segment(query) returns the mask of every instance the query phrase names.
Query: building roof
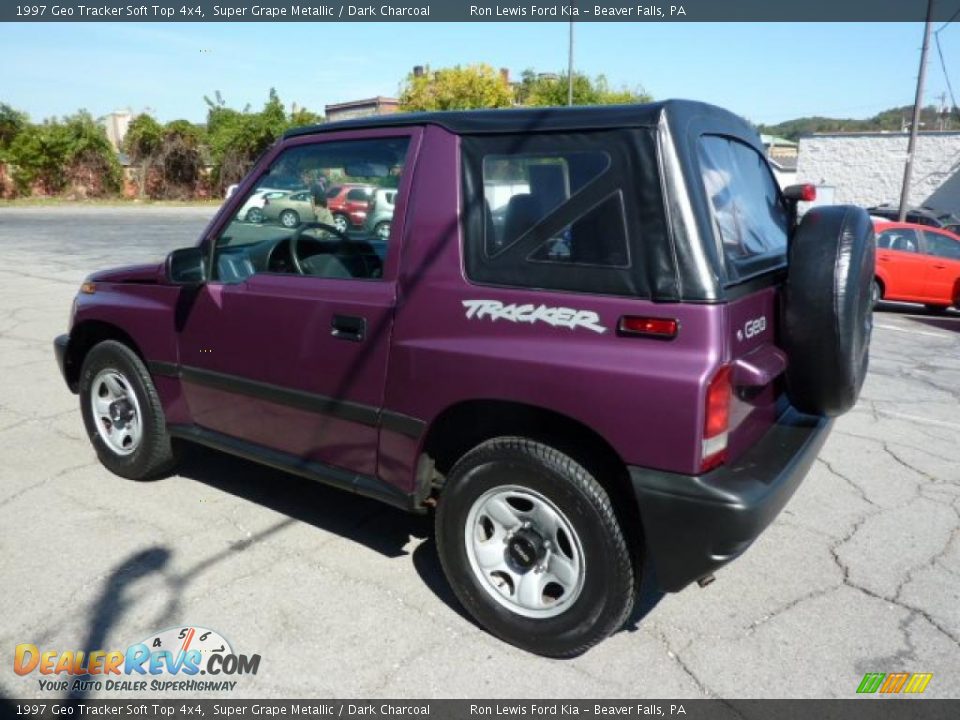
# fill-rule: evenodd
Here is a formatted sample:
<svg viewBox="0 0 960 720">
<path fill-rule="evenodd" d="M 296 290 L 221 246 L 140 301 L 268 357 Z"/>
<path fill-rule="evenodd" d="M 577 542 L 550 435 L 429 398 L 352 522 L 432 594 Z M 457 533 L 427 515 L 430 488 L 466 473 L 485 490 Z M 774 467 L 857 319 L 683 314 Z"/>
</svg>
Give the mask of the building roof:
<svg viewBox="0 0 960 720">
<path fill-rule="evenodd" d="M 765 145 L 790 146 L 794 147 L 799 144 L 782 137 L 766 134 L 761 134 L 761 142 Z"/>
<path fill-rule="evenodd" d="M 755 132 L 742 118 L 715 106 L 688 100 L 668 100 L 648 104 L 536 108 L 525 108 L 391 114 L 353 119 L 291 129 L 283 137 L 290 137 L 355 129 L 380 128 L 426 125 L 437 125 L 458 134 L 480 134 L 511 133 L 531 131 L 554 131 L 656 126 L 666 116 L 679 125 L 690 122 L 704 121 L 717 124 L 733 124 L 739 129 L 756 137 Z"/>
<path fill-rule="evenodd" d="M 907 138 L 910 132 L 904 131 L 895 131 L 844 131 L 804 134 L 800 139 L 837 137 L 840 138 L 865 137 Z M 931 136 L 949 137 L 951 136 L 960 137 L 960 131 L 921 131 L 918 136 L 920 137 Z"/>
<path fill-rule="evenodd" d="M 399 99 L 382 96 L 376 96 L 376 97 L 350 101 L 339 103 L 329 104 L 325 106 L 327 111 L 334 110 L 343 110 L 374 105 L 378 106 L 383 105 L 399 104 Z"/>
</svg>

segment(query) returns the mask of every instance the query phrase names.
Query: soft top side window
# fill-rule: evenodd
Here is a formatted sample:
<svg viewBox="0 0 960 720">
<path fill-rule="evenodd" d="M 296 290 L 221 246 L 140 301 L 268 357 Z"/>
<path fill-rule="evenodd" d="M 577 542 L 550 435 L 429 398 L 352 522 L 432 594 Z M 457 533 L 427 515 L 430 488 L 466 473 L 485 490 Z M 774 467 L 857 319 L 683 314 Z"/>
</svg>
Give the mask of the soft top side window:
<svg viewBox="0 0 960 720">
<path fill-rule="evenodd" d="M 757 150 L 743 142 L 729 137 L 717 135 L 705 135 L 700 138 L 699 155 L 702 178 L 706 189 L 724 255 L 729 281 L 738 282 L 785 264 L 788 228 L 788 214 L 778 185 L 766 160 Z"/>
</svg>

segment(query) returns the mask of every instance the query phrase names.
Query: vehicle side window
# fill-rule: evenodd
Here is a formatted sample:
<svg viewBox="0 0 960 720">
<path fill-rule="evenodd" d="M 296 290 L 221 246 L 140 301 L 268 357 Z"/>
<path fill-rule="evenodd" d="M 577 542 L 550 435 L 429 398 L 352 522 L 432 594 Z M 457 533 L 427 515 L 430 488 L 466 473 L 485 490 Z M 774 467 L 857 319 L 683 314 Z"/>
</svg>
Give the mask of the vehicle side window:
<svg viewBox="0 0 960 720">
<path fill-rule="evenodd" d="M 732 138 L 710 135 L 701 137 L 699 154 L 702 175 L 722 245 L 728 273 L 732 281 L 738 281 L 784 264 L 786 259 L 788 215 L 775 179 L 765 158 L 751 146 Z"/>
<path fill-rule="evenodd" d="M 925 231 L 928 253 L 943 258 L 953 260 L 960 260 L 960 242 L 941 234 Z"/>
<path fill-rule="evenodd" d="M 919 239 L 916 231 L 908 228 L 896 228 L 883 231 L 877 237 L 877 246 L 881 249 L 895 250 L 903 252 L 918 252 L 919 246 Z"/>
<path fill-rule="evenodd" d="M 362 189 L 358 188 L 350 190 L 347 194 L 347 199 L 354 201 L 365 201 L 369 199 L 371 194 L 370 189 Z"/>
<path fill-rule="evenodd" d="M 341 193 L 346 183 L 353 185 L 345 196 L 371 201 L 377 189 L 396 190 L 400 184 L 409 142 L 407 136 L 370 139 L 322 142 L 292 146 L 276 158 L 268 170 L 237 206 L 236 214 L 216 240 L 213 265 L 213 279 L 226 283 L 240 283 L 256 273 L 269 272 L 339 279 L 382 279 L 389 235 L 366 225 L 364 212 L 354 213 L 347 222 Z"/>
</svg>

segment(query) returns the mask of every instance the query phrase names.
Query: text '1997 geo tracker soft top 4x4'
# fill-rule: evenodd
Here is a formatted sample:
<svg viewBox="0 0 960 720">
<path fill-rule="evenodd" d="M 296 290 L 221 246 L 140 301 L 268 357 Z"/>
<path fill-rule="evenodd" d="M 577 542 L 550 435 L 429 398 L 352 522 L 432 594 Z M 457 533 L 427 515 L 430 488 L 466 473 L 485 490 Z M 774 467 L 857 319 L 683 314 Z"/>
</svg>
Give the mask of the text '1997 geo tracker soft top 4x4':
<svg viewBox="0 0 960 720">
<path fill-rule="evenodd" d="M 625 624 L 646 574 L 665 592 L 705 579 L 744 551 L 786 504 L 814 461 L 835 416 L 854 405 L 867 370 L 875 244 L 868 215 L 854 207 L 815 207 L 798 222 L 797 202 L 810 198 L 810 187 L 778 188 L 754 129 L 730 112 L 687 100 L 645 105 L 393 115 L 294 129 L 266 153 L 201 235 L 196 246 L 172 252 L 164 264 L 104 271 L 88 277 L 76 299 L 69 332 L 54 343 L 67 385 L 78 394 L 86 430 L 103 464 L 117 475 L 142 480 L 173 471 L 180 442 L 200 443 L 366 495 L 415 512 L 435 512 L 437 548 L 448 580 L 469 614 L 495 635 L 533 652 L 562 658 L 579 654 Z M 332 223 L 326 192 L 333 185 L 365 185 L 371 198 L 393 192 L 388 230 Z M 259 189 L 280 187 L 297 201 L 297 223 L 239 212 Z"/>
</svg>

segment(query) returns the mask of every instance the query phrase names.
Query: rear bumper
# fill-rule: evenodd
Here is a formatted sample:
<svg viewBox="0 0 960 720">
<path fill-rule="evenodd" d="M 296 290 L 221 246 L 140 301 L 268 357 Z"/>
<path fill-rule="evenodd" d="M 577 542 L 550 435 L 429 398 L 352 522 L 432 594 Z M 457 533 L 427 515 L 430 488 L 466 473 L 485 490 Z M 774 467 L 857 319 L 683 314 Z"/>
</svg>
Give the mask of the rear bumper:
<svg viewBox="0 0 960 720">
<path fill-rule="evenodd" d="M 71 383 L 67 366 L 68 350 L 70 338 L 68 334 L 63 334 L 54 338 L 54 349 L 57 362 L 61 375 L 71 391 L 77 393 L 76 385 Z"/>
<path fill-rule="evenodd" d="M 652 558 L 658 583 L 663 591 L 676 592 L 691 582 L 703 578 L 742 554 L 784 507 L 811 467 L 830 431 L 832 420 L 803 414 L 789 406 L 761 441 L 734 463 L 699 476 L 689 476 L 634 467 L 628 468 L 643 522 L 648 556 Z"/>
</svg>

